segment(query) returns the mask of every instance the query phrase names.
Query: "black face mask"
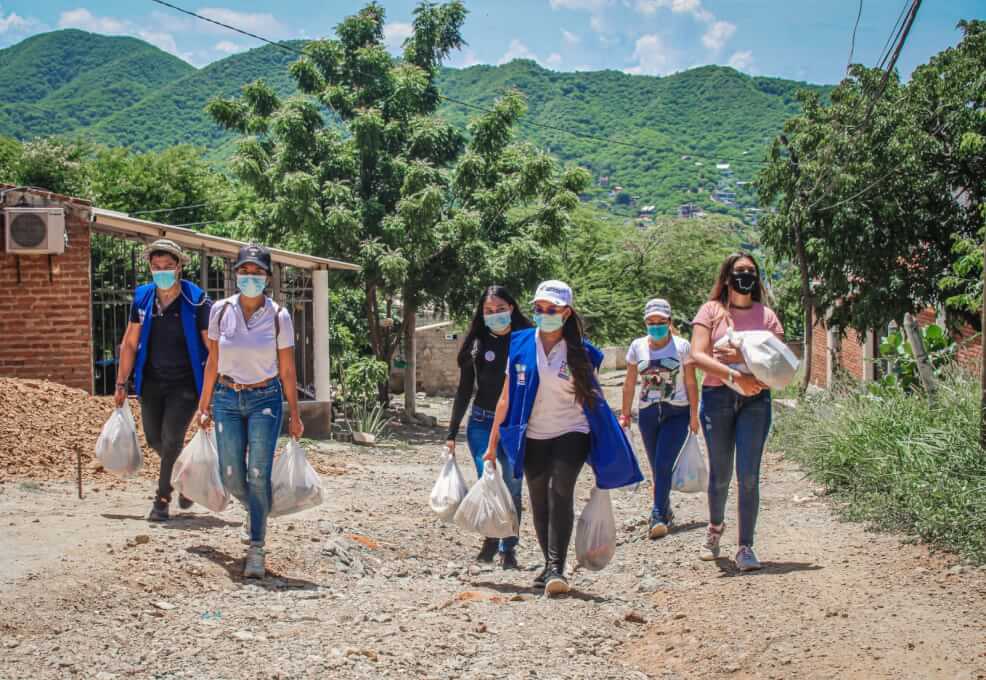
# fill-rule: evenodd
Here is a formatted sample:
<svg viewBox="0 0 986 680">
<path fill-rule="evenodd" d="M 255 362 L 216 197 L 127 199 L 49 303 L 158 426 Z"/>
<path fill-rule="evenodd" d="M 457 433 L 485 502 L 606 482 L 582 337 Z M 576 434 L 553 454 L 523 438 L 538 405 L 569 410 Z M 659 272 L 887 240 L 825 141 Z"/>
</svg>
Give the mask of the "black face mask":
<svg viewBox="0 0 986 680">
<path fill-rule="evenodd" d="M 753 272 L 734 272 L 731 276 L 731 283 L 736 291 L 746 294 L 752 293 L 758 280 L 757 274 Z"/>
</svg>

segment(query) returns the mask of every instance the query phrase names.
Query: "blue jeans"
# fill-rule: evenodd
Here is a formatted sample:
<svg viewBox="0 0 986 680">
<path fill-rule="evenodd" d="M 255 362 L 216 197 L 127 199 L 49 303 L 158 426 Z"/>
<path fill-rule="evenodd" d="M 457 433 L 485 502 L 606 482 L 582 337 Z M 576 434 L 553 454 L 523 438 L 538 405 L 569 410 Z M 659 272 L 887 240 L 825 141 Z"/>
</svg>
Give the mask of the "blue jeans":
<svg viewBox="0 0 986 680">
<path fill-rule="evenodd" d="M 741 396 L 730 388 L 723 386 L 702 389 L 701 419 L 709 453 L 710 474 L 708 491 L 710 523 L 717 525 L 722 524 L 731 480 L 734 456 L 738 486 L 738 509 L 739 545 L 752 547 L 759 508 L 759 471 L 764 448 L 772 422 L 772 407 L 770 391 L 766 390 L 752 397 Z"/>
<path fill-rule="evenodd" d="M 654 495 L 652 514 L 652 520 L 669 522 L 671 518 L 670 498 L 671 482 L 673 466 L 687 438 L 690 419 L 690 411 L 688 406 L 677 406 L 661 402 L 640 409 L 638 424 L 653 475 Z"/>
<path fill-rule="evenodd" d="M 221 475 L 227 490 L 247 508 L 250 519 L 250 540 L 252 545 L 263 546 L 265 539 L 267 518 L 272 504 L 271 473 L 278 436 L 282 427 L 283 399 L 281 381 L 277 379 L 263 388 L 237 391 L 220 383 L 216 385 L 212 405 L 217 441 Z"/>
<path fill-rule="evenodd" d="M 468 445 L 477 471 L 477 476 L 482 476 L 484 464 L 483 457 L 486 453 L 493 424 L 494 412 L 473 406 L 468 423 L 466 432 Z M 500 468 L 507 487 L 513 499 L 519 522 L 521 517 L 523 481 L 522 477 L 515 478 L 512 465 L 503 448 L 500 444 L 497 451 L 497 463 Z M 518 543 L 518 537 L 509 537 L 500 540 L 500 553 L 515 549 Z"/>
</svg>

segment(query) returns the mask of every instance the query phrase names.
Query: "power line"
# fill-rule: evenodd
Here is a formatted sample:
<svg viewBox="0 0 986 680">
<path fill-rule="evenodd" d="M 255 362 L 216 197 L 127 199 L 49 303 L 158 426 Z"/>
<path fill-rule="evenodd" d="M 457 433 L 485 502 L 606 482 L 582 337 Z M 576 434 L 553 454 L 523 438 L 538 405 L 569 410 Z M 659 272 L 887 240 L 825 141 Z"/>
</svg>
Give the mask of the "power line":
<svg viewBox="0 0 986 680">
<path fill-rule="evenodd" d="M 878 67 L 882 68 L 890 54 L 891 47 L 899 38 L 901 29 L 903 25 L 904 18 L 907 14 L 910 0 L 905 0 L 895 23 L 892 28 L 884 45 L 880 52 L 880 58 L 878 62 Z"/>
<path fill-rule="evenodd" d="M 712 156 L 679 150 L 669 147 L 653 147 L 617 139 L 602 137 L 557 126 L 537 122 L 521 118 L 518 122 L 523 125 L 567 134 L 587 140 L 636 149 L 645 149 L 661 153 L 683 155 L 713 161 L 726 161 L 762 165 L 766 161 L 751 159 L 731 158 Z M 170 8 L 187 15 L 255 39 L 281 49 L 304 57 L 308 56 L 304 51 L 244 30 L 232 25 L 221 22 L 183 8 L 163 0 L 151 0 L 151 2 Z M 495 113 L 492 109 L 439 94 L 439 98 L 445 101 L 488 114 Z"/>
<path fill-rule="evenodd" d="M 869 119 L 878 101 L 882 96 L 889 82 L 890 77 L 903 48 L 915 20 L 922 1 L 923 0 L 913 0 L 911 7 L 906 20 L 902 27 L 900 37 L 897 42 L 890 60 L 886 68 L 878 90 L 876 94 L 871 101 L 864 118 L 863 125 L 865 126 Z"/>
<path fill-rule="evenodd" d="M 847 61 L 846 71 L 848 75 L 852 62 L 855 48 L 856 36 L 863 10 L 864 0 L 859 0 L 859 7 L 851 37 L 849 55 Z"/>
</svg>

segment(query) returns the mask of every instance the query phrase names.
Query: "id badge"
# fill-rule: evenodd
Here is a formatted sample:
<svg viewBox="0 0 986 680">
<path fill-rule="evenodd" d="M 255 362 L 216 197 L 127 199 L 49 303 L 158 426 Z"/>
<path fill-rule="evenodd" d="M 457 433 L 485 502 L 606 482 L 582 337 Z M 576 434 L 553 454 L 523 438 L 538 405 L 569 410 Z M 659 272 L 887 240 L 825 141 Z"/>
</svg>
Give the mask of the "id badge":
<svg viewBox="0 0 986 680">
<path fill-rule="evenodd" d="M 516 364 L 515 369 L 517 376 L 517 382 L 518 386 L 526 386 L 526 365 L 520 364 Z"/>
</svg>

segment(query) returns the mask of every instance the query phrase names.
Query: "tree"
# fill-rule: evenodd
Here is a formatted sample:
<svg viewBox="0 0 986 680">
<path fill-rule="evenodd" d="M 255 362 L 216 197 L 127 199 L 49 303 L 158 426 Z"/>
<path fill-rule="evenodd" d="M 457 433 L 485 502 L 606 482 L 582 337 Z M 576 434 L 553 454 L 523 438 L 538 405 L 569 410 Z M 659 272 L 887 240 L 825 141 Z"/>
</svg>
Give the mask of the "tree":
<svg viewBox="0 0 986 680">
<path fill-rule="evenodd" d="M 236 174 L 253 187 L 261 200 L 250 218 L 267 239 L 312 251 L 354 260 L 361 265 L 360 281 L 366 295 L 366 315 L 372 352 L 389 365 L 401 337 L 409 363 L 405 375 L 405 413 L 415 417 L 414 331 L 417 312 L 425 305 L 460 304 L 494 276 L 530 282 L 546 247 L 561 237 L 568 212 L 578 204 L 576 193 L 589 181 L 586 172 L 573 169 L 559 176 L 551 157 L 528 146 L 513 144 L 513 127 L 525 108 L 519 96 L 508 95 L 470 125 L 471 140 L 435 114 L 440 98 L 435 82 L 442 59 L 463 44 L 460 31 L 467 10 L 457 0 L 441 5 L 426 2 L 417 6 L 401 60 L 393 59 L 383 44 L 384 10 L 374 2 L 336 27 L 336 39 L 309 42 L 291 72 L 305 96 L 282 102 L 262 81 L 247 85 L 240 100 L 212 100 L 208 111 L 222 125 L 246 135 L 232 163 Z M 339 125 L 325 123 L 326 108 Z"/>
</svg>

